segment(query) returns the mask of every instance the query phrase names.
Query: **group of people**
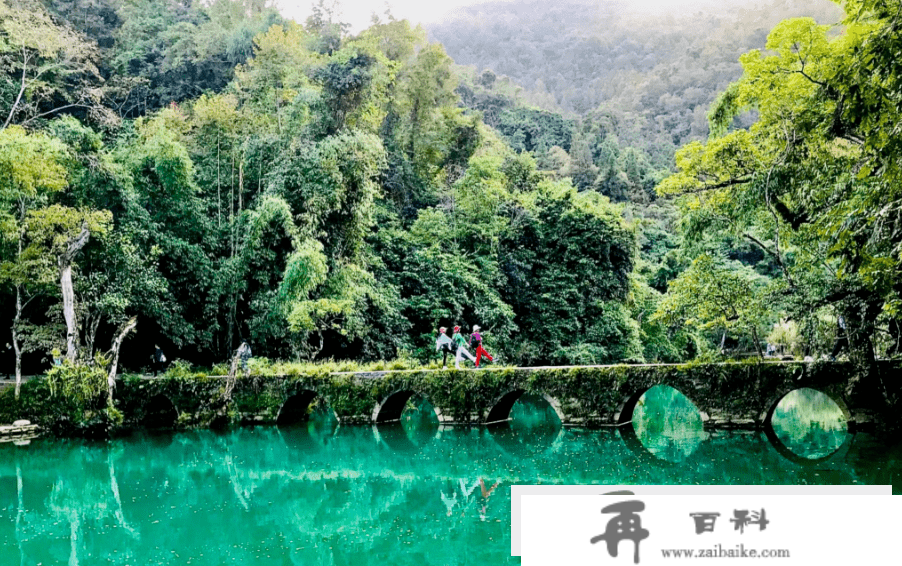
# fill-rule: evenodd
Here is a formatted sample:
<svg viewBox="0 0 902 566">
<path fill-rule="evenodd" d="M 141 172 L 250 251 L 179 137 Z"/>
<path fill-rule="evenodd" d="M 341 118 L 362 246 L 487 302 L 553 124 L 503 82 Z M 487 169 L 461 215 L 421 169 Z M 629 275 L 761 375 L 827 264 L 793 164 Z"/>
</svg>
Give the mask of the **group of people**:
<svg viewBox="0 0 902 566">
<path fill-rule="evenodd" d="M 453 335 L 449 338 L 446 333 L 448 328 L 442 326 L 439 330 L 439 334 L 436 340 L 436 351 L 443 353 L 443 369 L 447 367 L 447 359 L 449 354 L 453 355 L 455 359 L 455 369 L 461 369 L 460 363 L 463 358 L 469 358 L 474 364 L 476 369 L 479 369 L 481 361 L 483 357 L 491 361 L 495 359 L 483 348 L 483 339 L 480 333 L 481 328 L 477 325 L 475 325 L 468 341 L 460 332 L 460 326 L 453 327 Z M 468 348 L 475 346 L 476 357 L 471 354 Z"/>
</svg>

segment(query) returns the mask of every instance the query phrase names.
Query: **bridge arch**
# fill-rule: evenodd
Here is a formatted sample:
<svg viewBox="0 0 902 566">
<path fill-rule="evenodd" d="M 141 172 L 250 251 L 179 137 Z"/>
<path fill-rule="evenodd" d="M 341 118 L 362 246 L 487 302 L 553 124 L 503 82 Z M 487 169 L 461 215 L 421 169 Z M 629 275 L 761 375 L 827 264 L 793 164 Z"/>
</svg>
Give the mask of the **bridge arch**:
<svg viewBox="0 0 902 566">
<path fill-rule="evenodd" d="M 825 395 L 831 399 L 839 408 L 847 422 L 852 425 L 852 414 L 844 398 L 830 390 L 826 390 L 809 387 L 783 387 L 768 398 L 764 407 L 764 411 L 759 418 L 766 430 L 772 428 L 771 423 L 773 417 L 779 404 L 786 396 L 795 391 L 805 389 L 809 389 Z"/>
<path fill-rule="evenodd" d="M 510 419 L 510 414 L 514 405 L 523 395 L 527 393 L 525 389 L 515 389 L 505 393 L 496 399 L 494 401 L 483 424 L 494 424 L 506 422 Z M 560 402 L 546 394 L 542 392 L 533 394 L 545 400 L 554 411 L 562 424 L 566 422 L 566 418 L 562 409 Z"/>
<path fill-rule="evenodd" d="M 322 399 L 316 391 L 306 389 L 302 389 L 287 398 L 280 408 L 276 421 L 277 425 L 286 426 L 305 422 L 309 420 L 309 409 L 316 399 Z"/>
<path fill-rule="evenodd" d="M 825 464 L 842 461 L 849 450 L 854 436 L 852 414 L 843 397 L 829 390 L 825 390 L 809 387 L 785 387 L 767 400 L 766 410 L 761 419 L 765 436 L 773 449 L 782 457 L 800 466 L 807 467 L 821 467 Z M 795 453 L 779 438 L 773 424 L 773 419 L 780 402 L 791 393 L 806 389 L 819 393 L 830 399 L 839 409 L 846 421 L 846 435 L 842 443 L 831 453 L 816 457 L 806 457 Z"/>
<path fill-rule="evenodd" d="M 399 422 L 408 402 L 414 398 L 420 398 L 429 402 L 429 399 L 424 395 L 411 389 L 403 389 L 393 391 L 383 398 L 374 408 L 372 415 L 372 422 L 376 424 Z M 430 402 L 430 404 L 439 422 L 442 422 L 442 414 L 440 409 Z"/>
<path fill-rule="evenodd" d="M 708 414 L 700 408 L 696 402 L 678 387 L 674 387 L 666 383 L 661 383 L 641 388 L 631 394 L 625 396 L 614 413 L 614 423 L 618 425 L 624 425 L 632 422 L 635 409 L 643 395 L 653 388 L 659 386 L 663 386 L 671 388 L 683 395 L 698 411 L 703 423 L 707 422 L 710 418 Z"/>
<path fill-rule="evenodd" d="M 144 408 L 144 414 L 139 423 L 148 429 L 163 428 L 170 428 L 175 426 L 178 420 L 179 412 L 174 402 L 167 396 L 163 394 L 157 394 L 149 399 Z"/>
<path fill-rule="evenodd" d="M 644 464 L 653 464 L 660 467 L 678 466 L 690 461 L 707 438 L 704 428 L 704 423 L 709 417 L 681 389 L 665 383 L 661 383 L 639 389 L 625 398 L 618 409 L 614 419 L 620 437 L 626 448 Z M 637 417 L 635 411 L 644 397 L 650 404 L 644 416 Z M 648 392 L 657 391 L 658 395 L 647 397 Z"/>
</svg>

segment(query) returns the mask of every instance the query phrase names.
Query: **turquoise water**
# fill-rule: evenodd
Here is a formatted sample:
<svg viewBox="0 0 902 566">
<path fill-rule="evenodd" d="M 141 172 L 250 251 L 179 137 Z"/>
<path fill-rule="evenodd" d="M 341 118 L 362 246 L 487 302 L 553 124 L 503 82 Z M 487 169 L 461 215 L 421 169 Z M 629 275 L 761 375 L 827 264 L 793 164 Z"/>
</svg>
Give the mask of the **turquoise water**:
<svg viewBox="0 0 902 566">
<path fill-rule="evenodd" d="M 386 564 L 484 565 L 520 563 L 510 556 L 510 485 L 515 484 L 884 484 L 902 481 L 902 448 L 886 446 L 865 434 L 837 436 L 831 428 L 828 440 L 812 441 L 817 429 L 799 417 L 799 399 L 779 409 L 786 444 L 778 445 L 764 433 L 706 433 L 681 398 L 665 390 L 651 391 L 634 414 L 636 427 L 587 431 L 558 429 L 549 407 L 516 407 L 514 423 L 497 428 L 439 428 L 415 411 L 401 424 L 380 427 L 344 426 L 322 418 L 292 428 L 256 427 L 224 432 L 141 433 L 104 443 L 41 439 L 26 446 L 0 445 L 0 565 L 190 564 L 195 565 L 353 565 Z M 833 409 L 827 405 L 806 410 L 816 416 Z M 821 452 L 841 439 L 832 459 Z M 661 403 L 674 409 L 669 413 L 660 411 Z"/>
</svg>

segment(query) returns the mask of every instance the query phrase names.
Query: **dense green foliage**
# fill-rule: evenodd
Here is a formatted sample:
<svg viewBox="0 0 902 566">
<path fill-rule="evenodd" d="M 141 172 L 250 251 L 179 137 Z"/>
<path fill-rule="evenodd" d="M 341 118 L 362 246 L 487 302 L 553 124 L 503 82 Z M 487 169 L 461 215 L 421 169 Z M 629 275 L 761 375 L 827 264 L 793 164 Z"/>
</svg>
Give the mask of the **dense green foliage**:
<svg viewBox="0 0 902 566">
<path fill-rule="evenodd" d="M 741 58 L 745 74 L 718 98 L 709 115 L 714 133 L 706 143 L 693 142 L 677 152 L 677 171 L 657 188 L 662 194 L 679 195 L 688 237 L 702 247 L 711 233 L 731 234 L 735 239 L 745 239 L 761 249 L 779 269 L 768 288 L 746 293 L 786 312 L 811 342 L 815 340 L 820 320 L 841 315 L 853 357 L 867 365 L 880 355 L 898 355 L 902 339 L 902 241 L 898 154 L 902 85 L 896 60 L 900 38 L 900 2 L 844 1 L 847 15 L 840 35 L 806 17 L 783 22 L 768 36 L 767 52 L 751 51 Z M 734 115 L 754 107 L 761 117 L 751 128 L 731 131 L 727 127 Z"/>
<path fill-rule="evenodd" d="M 51 351 L 77 369 L 122 340 L 120 367 L 133 372 L 147 368 L 155 343 L 173 358 L 208 367 L 227 360 L 244 339 L 259 357 L 286 360 L 434 360 L 437 327 L 481 325 L 488 349 L 507 365 L 673 362 L 741 353 L 763 355 L 767 340 L 798 356 L 827 354 L 838 334 L 841 313 L 856 360 L 898 355 L 902 341 L 897 129 L 902 82 L 894 65 L 898 39 L 898 2 L 845 1 L 842 25 L 820 25 L 813 18 L 786 20 L 742 60 L 776 21 L 710 17 L 703 40 L 681 20 L 652 25 L 641 40 L 626 33 L 637 22 L 624 12 L 604 24 L 613 30 L 606 41 L 574 36 L 587 29 L 577 5 L 562 18 L 524 16 L 458 33 L 460 23 L 434 29 L 462 63 L 474 63 L 460 50 L 492 42 L 477 68 L 458 67 L 440 44 L 427 42 L 425 31 L 389 17 L 352 36 L 321 2 L 304 24 L 285 20 L 264 0 L 197 2 L 1 0 L 0 13 L 0 316 L 12 346 L 3 364 L 28 373 L 44 370 Z M 537 95 L 538 80 L 552 62 L 561 79 L 543 83 L 560 95 L 554 101 Z M 516 72 L 502 52 L 512 45 L 535 63 Z M 767 17 L 776 20 L 801 10 L 791 2 Z M 827 24 L 840 17 L 833 7 L 812 13 Z"/>
<path fill-rule="evenodd" d="M 256 355 L 276 359 L 391 359 L 409 354 L 423 361 L 434 358 L 434 336 L 438 326 L 483 326 L 487 348 L 509 364 L 586 363 L 680 359 L 680 350 L 661 332 L 655 348 L 645 349 L 641 338 L 648 329 L 630 308 L 636 285 L 637 231 L 619 207 L 595 191 L 578 191 L 566 175 L 543 176 L 527 145 L 509 144 L 462 105 L 453 61 L 418 28 L 390 19 L 351 37 L 322 4 L 304 25 L 284 20 L 264 2 L 253 0 L 169 3 L 107 0 L 86 3 L 3 0 L 0 45 L 3 118 L 8 122 L 0 131 L 0 184 L 3 226 L 3 318 L 10 323 L 16 359 L 25 356 L 27 374 L 38 370 L 41 357 L 56 349 L 75 363 L 88 363 L 125 331 L 121 366 L 127 371 L 145 368 L 156 343 L 170 358 L 211 365 L 228 358 L 242 340 L 249 340 Z M 516 116 L 537 121 L 544 148 L 569 143 L 571 124 L 554 115 L 518 108 Z M 125 322 L 137 315 L 137 329 L 130 335 Z"/>
</svg>

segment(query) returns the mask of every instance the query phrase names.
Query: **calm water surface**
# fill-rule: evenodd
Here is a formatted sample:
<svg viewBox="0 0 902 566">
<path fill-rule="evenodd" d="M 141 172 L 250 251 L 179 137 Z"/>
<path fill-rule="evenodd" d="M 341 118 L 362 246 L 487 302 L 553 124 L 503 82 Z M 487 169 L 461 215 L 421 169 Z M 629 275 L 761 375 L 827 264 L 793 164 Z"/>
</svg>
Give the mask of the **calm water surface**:
<svg viewBox="0 0 902 566">
<path fill-rule="evenodd" d="M 195 565 L 380 565 L 465 565 L 518 564 L 510 555 L 510 485 L 515 484 L 890 484 L 902 487 L 902 450 L 863 434 L 849 435 L 838 409 L 808 390 L 786 398 L 774 416 L 775 433 L 706 433 L 692 404 L 676 391 L 658 387 L 647 394 L 634 415 L 633 426 L 596 431 L 560 430 L 549 407 L 529 402 L 515 406 L 514 423 L 498 428 L 438 429 L 425 411 L 412 410 L 403 423 L 380 428 L 341 426 L 325 417 L 291 428 L 259 427 L 226 432 L 143 433 L 106 443 L 41 439 L 26 446 L 0 445 L 0 565 L 190 564 Z"/>
</svg>

